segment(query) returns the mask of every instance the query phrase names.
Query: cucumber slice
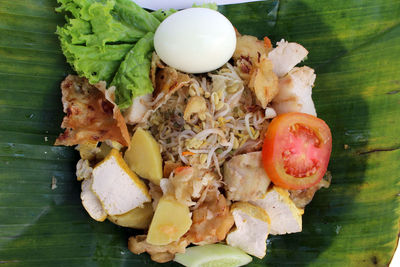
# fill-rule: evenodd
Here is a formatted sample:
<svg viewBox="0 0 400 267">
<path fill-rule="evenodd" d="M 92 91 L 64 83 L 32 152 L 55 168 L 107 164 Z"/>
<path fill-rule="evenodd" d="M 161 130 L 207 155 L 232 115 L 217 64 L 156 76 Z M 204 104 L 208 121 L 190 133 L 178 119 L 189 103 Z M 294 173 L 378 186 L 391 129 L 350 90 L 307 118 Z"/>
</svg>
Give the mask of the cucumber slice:
<svg viewBox="0 0 400 267">
<path fill-rule="evenodd" d="M 211 245 L 197 246 L 187 248 L 185 253 L 179 253 L 175 255 L 175 261 L 185 266 L 190 267 L 236 267 L 246 265 L 252 261 L 252 257 L 248 255 L 240 249 L 226 245 L 220 244 L 209 244 Z"/>
</svg>

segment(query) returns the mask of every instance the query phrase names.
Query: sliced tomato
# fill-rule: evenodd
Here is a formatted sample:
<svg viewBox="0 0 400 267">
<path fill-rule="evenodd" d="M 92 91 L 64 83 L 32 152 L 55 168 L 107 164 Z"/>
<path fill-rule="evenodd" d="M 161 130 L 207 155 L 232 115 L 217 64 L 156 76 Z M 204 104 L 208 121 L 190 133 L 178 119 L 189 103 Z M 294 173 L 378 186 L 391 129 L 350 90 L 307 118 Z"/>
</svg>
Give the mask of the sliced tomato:
<svg viewBox="0 0 400 267">
<path fill-rule="evenodd" d="M 316 184 L 321 180 L 325 173 L 328 165 L 332 147 L 332 136 L 328 125 L 322 120 L 314 116 L 303 113 L 292 112 L 280 115 L 273 119 L 268 128 L 265 138 L 262 151 L 262 158 L 264 167 L 268 176 L 274 184 L 287 189 L 304 189 L 312 186 Z"/>
</svg>

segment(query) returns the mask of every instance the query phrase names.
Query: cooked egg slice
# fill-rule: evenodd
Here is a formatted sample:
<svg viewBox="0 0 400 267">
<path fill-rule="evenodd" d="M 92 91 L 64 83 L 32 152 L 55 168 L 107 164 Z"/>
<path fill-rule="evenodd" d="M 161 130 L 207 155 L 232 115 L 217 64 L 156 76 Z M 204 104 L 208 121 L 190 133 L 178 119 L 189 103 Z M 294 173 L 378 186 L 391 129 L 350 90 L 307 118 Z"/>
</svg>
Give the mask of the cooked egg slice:
<svg viewBox="0 0 400 267">
<path fill-rule="evenodd" d="M 164 20 L 157 29 L 154 38 L 154 43 L 155 49 L 161 60 L 170 66 L 184 72 L 191 73 L 202 73 L 214 70 L 225 64 L 233 55 L 236 45 L 236 36 L 234 28 L 228 19 L 218 12 L 207 8 L 189 8 L 173 14 Z"/>
</svg>

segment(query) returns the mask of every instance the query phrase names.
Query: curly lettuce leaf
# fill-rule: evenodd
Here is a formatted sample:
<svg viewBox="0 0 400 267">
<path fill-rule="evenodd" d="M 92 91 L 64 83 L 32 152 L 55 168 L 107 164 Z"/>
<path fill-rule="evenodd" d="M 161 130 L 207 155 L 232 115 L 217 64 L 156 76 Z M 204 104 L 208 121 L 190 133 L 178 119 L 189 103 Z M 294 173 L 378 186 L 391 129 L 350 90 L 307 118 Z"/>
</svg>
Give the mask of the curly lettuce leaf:
<svg viewBox="0 0 400 267">
<path fill-rule="evenodd" d="M 178 11 L 174 9 L 172 9 L 164 10 L 160 9 L 159 10 L 153 11 L 151 14 L 161 22 L 169 16 L 174 13 Z"/>
<path fill-rule="evenodd" d="M 118 20 L 111 13 L 115 7 L 111 2 L 107 2 L 107 4 L 103 5 L 99 3 L 94 4 L 88 9 L 89 19 L 92 29 L 92 34 L 82 36 L 87 46 L 103 46 L 107 43 L 118 42 L 122 42 L 131 43 L 135 42 L 147 32 L 133 26 L 129 26 L 125 23 Z"/>
<path fill-rule="evenodd" d="M 122 23 L 129 26 L 133 27 L 146 33 L 149 32 L 155 32 L 160 23 L 159 19 L 136 4 L 131 0 L 115 0 L 116 4 L 111 14 Z"/>
<path fill-rule="evenodd" d="M 103 1 L 85 0 L 58 0 L 62 4 L 56 11 L 69 11 L 72 15 L 72 17 L 67 16 L 67 23 L 64 27 L 65 33 L 70 35 L 72 43 L 77 44 L 84 44 L 88 46 L 103 46 L 107 43 L 120 42 L 133 43 L 145 35 L 149 31 L 144 27 L 139 27 L 123 19 L 128 15 L 119 15 L 118 10 L 122 9 L 118 6 L 129 0 L 107 0 Z M 130 8 L 131 17 L 134 17 L 142 23 L 147 20 L 151 20 L 151 30 L 155 30 L 160 22 L 149 13 L 139 7 L 135 9 Z M 132 6 L 137 5 L 132 2 Z"/>
<path fill-rule="evenodd" d="M 149 77 L 151 53 L 154 49 L 153 44 L 153 34 L 163 19 L 176 11 L 172 10 L 164 12 L 158 11 L 150 13 L 140 7 L 131 0 L 57 0 L 62 5 L 55 10 L 66 13 L 67 23 L 62 27 L 58 27 L 57 31 L 63 52 L 67 60 L 78 74 L 87 78 L 91 84 L 103 81 L 116 86 L 117 102 L 122 109 L 128 107 L 132 102 L 132 98 L 153 91 Z"/>
<path fill-rule="evenodd" d="M 122 61 L 126 55 L 134 46 L 133 44 L 107 45 L 101 48 L 100 47 L 76 45 L 63 41 L 62 40 L 61 46 L 68 63 L 75 69 L 79 76 L 82 76 L 87 78 L 92 85 L 102 80 L 107 81 L 111 81 L 118 69 Z"/>
<path fill-rule="evenodd" d="M 131 104 L 133 98 L 154 91 L 149 77 L 151 56 L 153 49 L 153 35 L 162 20 L 177 11 L 173 9 L 164 11 L 160 10 L 149 13 L 130 0 L 57 0 L 62 5 L 55 10 L 59 12 L 65 12 L 67 23 L 62 27 L 58 27 L 57 31 L 63 52 L 68 61 L 79 75 L 88 78 L 90 83 L 96 83 L 100 81 L 105 81 L 109 84 L 116 86 L 116 100 L 120 108 L 128 108 Z M 197 7 L 205 7 L 217 10 L 217 4 L 205 4 Z"/>
<path fill-rule="evenodd" d="M 116 101 L 121 109 L 128 108 L 132 103 L 132 99 L 138 96 L 153 92 L 153 87 L 149 76 L 150 70 L 152 51 L 154 50 L 153 41 L 154 33 L 149 32 L 141 39 L 135 45 L 127 54 L 124 60 L 121 64 L 111 84 L 112 85 L 116 86 Z"/>
</svg>

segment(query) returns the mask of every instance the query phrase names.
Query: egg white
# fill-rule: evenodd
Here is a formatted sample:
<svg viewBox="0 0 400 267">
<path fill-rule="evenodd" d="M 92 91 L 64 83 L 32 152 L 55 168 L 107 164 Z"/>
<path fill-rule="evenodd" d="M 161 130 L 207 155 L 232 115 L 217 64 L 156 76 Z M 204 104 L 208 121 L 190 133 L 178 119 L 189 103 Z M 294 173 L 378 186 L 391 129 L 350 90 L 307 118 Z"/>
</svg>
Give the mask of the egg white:
<svg viewBox="0 0 400 267">
<path fill-rule="evenodd" d="M 154 39 L 154 44 L 156 52 L 163 62 L 172 67 L 184 72 L 191 73 L 202 73 L 214 70 L 224 65 L 232 56 L 236 47 L 236 35 L 234 27 L 228 19 L 219 12 L 205 8 L 189 8 L 173 14 L 167 18 L 161 23 L 156 31 Z"/>
</svg>

